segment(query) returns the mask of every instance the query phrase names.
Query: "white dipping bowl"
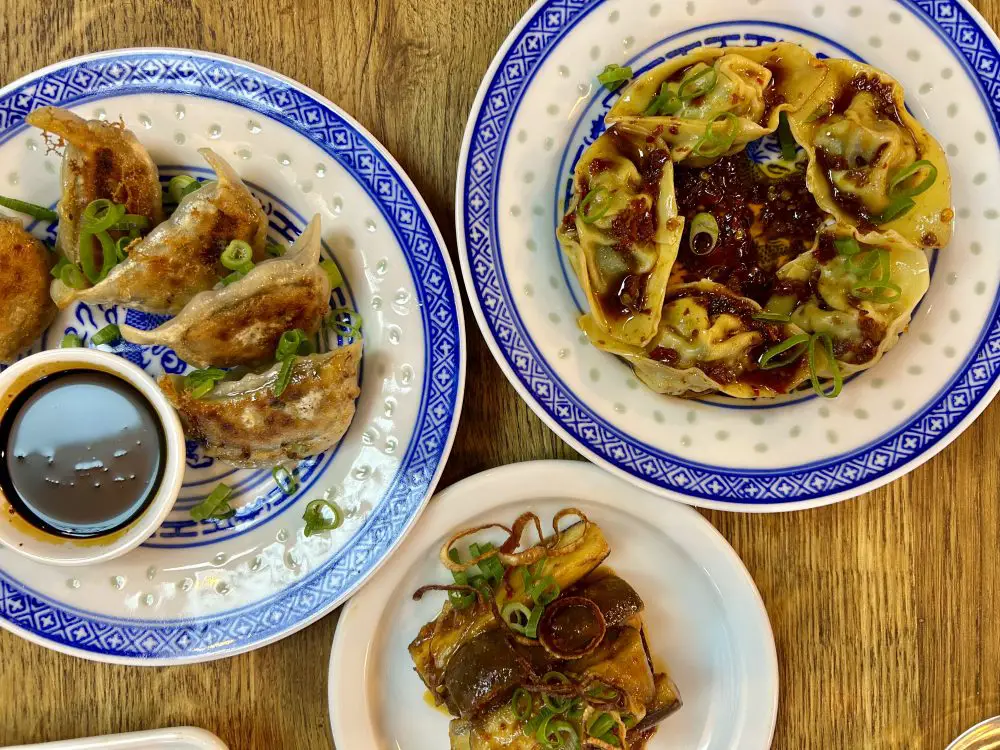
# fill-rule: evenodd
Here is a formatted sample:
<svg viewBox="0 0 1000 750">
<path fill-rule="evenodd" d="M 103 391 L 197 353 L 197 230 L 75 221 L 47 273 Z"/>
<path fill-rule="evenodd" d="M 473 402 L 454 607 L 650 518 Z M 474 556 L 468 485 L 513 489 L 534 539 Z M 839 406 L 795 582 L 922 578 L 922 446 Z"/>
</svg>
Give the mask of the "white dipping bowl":
<svg viewBox="0 0 1000 750">
<path fill-rule="evenodd" d="M 0 491 L 0 544 L 23 556 L 44 564 L 63 566 L 80 566 L 106 561 L 121 556 L 143 543 L 161 524 L 171 510 L 181 488 L 185 463 L 185 441 L 182 427 L 176 413 L 152 379 L 138 367 L 116 355 L 95 349 L 67 348 L 37 353 L 17 362 L 0 374 L 0 420 L 19 393 L 42 377 L 68 370 L 91 370 L 114 375 L 137 389 L 151 405 L 162 427 L 164 439 L 164 470 L 156 493 L 145 509 L 124 528 L 91 538 L 76 539 L 53 535 L 36 527 L 19 515 Z"/>
</svg>

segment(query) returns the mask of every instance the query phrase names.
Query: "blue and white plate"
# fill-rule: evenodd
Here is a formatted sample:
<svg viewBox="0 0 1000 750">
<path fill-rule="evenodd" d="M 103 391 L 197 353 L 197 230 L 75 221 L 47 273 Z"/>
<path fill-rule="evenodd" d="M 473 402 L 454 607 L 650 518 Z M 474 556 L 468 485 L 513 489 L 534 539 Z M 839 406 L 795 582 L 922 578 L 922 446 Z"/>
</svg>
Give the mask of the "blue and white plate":
<svg viewBox="0 0 1000 750">
<path fill-rule="evenodd" d="M 897 478 L 940 451 L 976 418 L 997 393 L 1000 364 L 1000 217 L 995 198 L 1000 187 L 999 115 L 1000 107 L 1000 41 L 966 0 L 539 0 L 511 34 L 485 78 L 469 120 L 458 176 L 457 219 L 463 271 L 478 321 L 501 367 L 532 408 L 558 433 L 591 460 L 643 486 L 686 503 L 733 510 L 762 511 L 810 507 L 853 497 Z M 555 229 L 563 213 L 573 168 L 583 150 L 604 130 L 603 118 L 616 97 L 598 86 L 596 76 L 608 63 L 628 64 L 638 71 L 699 46 L 758 45 L 778 40 L 797 41 L 820 55 L 861 58 L 900 79 L 911 110 L 945 146 L 952 167 L 958 226 L 952 245 L 935 255 L 931 286 L 906 335 L 880 364 L 850 382 L 834 402 L 806 396 L 759 404 L 720 398 L 686 400 L 656 395 L 640 385 L 624 362 L 589 345 L 576 326 L 583 298 L 556 240 Z"/>
<path fill-rule="evenodd" d="M 301 462 L 295 471 L 300 489 L 290 496 L 283 494 L 267 471 L 236 470 L 207 457 L 190 444 L 184 488 L 174 512 L 148 543 L 120 560 L 66 572 L 33 564 L 0 549 L 0 625 L 44 645 L 97 660 L 159 664 L 206 660 L 256 648 L 305 626 L 343 602 L 382 562 L 413 523 L 433 489 L 450 450 L 461 405 L 465 370 L 464 327 L 455 278 L 443 241 L 423 201 L 397 163 L 358 123 L 320 95 L 272 72 L 239 61 L 198 52 L 153 49 L 117 51 L 75 59 L 33 74 L 0 90 L 0 193 L 52 205 L 58 198 L 60 155 L 48 152 L 39 132 L 24 125 L 25 114 L 48 103 L 70 108 L 86 117 L 122 119 L 148 148 L 165 179 L 179 172 L 207 174 L 197 149 L 208 145 L 230 161 L 259 198 L 270 218 L 270 238 L 289 244 L 316 212 L 322 216 L 325 251 L 341 268 L 346 282 L 332 293 L 334 307 L 351 307 L 362 315 L 364 347 L 360 396 L 353 425 L 337 449 Z M 63 311 L 35 349 L 56 347 L 65 333 L 90 334 L 111 322 L 150 328 L 164 319 L 122 308 L 80 305 Z M 142 347 L 122 342 L 111 348 L 153 374 L 186 372 L 187 365 L 164 347 Z M 303 508 L 315 498 L 334 499 L 346 512 L 346 523 L 337 531 L 304 538 Z M 225 521 L 194 522 L 187 511 L 221 481 L 235 488 L 235 517 Z M 54 227 L 34 226 L 37 235 L 54 237 Z"/>
</svg>

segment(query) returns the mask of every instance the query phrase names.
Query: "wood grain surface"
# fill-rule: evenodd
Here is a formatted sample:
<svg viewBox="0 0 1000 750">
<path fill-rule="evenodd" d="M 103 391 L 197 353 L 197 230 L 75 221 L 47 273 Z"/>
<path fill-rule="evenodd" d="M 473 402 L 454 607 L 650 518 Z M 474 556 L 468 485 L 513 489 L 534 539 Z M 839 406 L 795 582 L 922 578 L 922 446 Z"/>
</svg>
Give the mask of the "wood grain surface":
<svg viewBox="0 0 1000 750">
<path fill-rule="evenodd" d="M 743 558 L 761 590 L 775 630 L 781 668 L 782 695 L 775 749 L 940 748 L 967 726 L 1000 712 L 1000 487 L 1000 408 L 993 406 L 950 448 L 911 475 L 869 496 L 828 508 L 778 517 L 707 513 Z M 188 47 L 233 55 L 275 69 L 323 93 L 353 114 L 396 156 L 426 198 L 450 246 L 454 247 L 454 193 L 456 165 L 466 118 L 481 78 L 499 46 L 531 0 L 78 0 L 3 0 L 0 18 L 0 78 L 4 82 L 74 55 L 120 47 L 154 45 Z M 203 665 L 169 668 L 129 668 L 97 664 L 59 655 L 0 631 L 0 745 L 190 724 L 214 731 L 234 749 L 329 748 L 332 742 L 326 708 L 328 656 L 338 617 L 336 612 L 305 631 L 253 653 Z M 529 411 L 495 365 L 469 313 L 470 356 L 464 413 L 444 485 L 491 467 L 529 459 L 576 456 Z M 995 26 L 1000 19 L 1000 0 L 973 1 Z"/>
</svg>

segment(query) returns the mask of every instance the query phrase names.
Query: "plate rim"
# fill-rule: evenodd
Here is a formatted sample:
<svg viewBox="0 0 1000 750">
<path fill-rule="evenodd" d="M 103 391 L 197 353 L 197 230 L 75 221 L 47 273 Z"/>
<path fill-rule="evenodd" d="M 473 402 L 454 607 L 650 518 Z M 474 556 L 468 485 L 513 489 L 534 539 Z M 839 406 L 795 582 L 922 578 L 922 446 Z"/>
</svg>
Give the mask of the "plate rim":
<svg viewBox="0 0 1000 750">
<path fill-rule="evenodd" d="M 376 562 L 350 586 L 316 611 L 292 624 L 262 638 L 231 649 L 166 657 L 127 656 L 94 651 L 68 645 L 26 629 L 4 617 L 0 617 L 0 627 L 28 641 L 57 652 L 95 662 L 154 667 L 201 663 L 226 658 L 262 648 L 310 626 L 340 606 L 370 580 L 396 551 L 423 513 L 439 482 L 454 444 L 464 402 L 468 355 L 468 340 L 458 278 L 447 244 L 427 203 L 407 172 L 382 142 L 355 118 L 326 96 L 282 73 L 243 59 L 219 53 L 188 48 L 160 46 L 145 46 L 108 49 L 67 58 L 27 73 L 0 88 L 0 96 L 54 72 L 86 62 L 127 55 L 187 55 L 202 59 L 215 60 L 264 75 L 306 95 L 330 110 L 382 157 L 411 196 L 415 205 L 419 209 L 438 248 L 455 303 L 452 309 L 455 317 L 457 360 L 458 367 L 455 376 L 455 398 L 449 426 L 435 469 L 428 482 L 426 491 L 395 539 Z M 101 617 L 105 620 L 145 627 L 162 621 L 125 620 L 113 616 Z M 30 594 L 47 602 L 60 603 L 49 596 L 38 593 L 22 585 Z M 214 620 L 237 615 L 239 611 L 231 611 L 207 617 Z M 291 588 L 287 587 L 247 606 L 257 605 Z M 256 111 L 248 105 L 230 102 L 248 111 Z M 429 336 L 425 340 L 425 348 L 432 349 L 433 342 Z M 202 618 L 186 618 L 175 621 L 179 627 L 187 620 Z M 110 94 L 99 99 L 110 98 L 117 94 Z M 178 92 L 182 96 L 188 96 L 188 92 Z M 296 132 L 296 137 L 307 137 Z"/>
<path fill-rule="evenodd" d="M 672 500 L 691 506 L 724 511 L 752 513 L 774 513 L 818 508 L 857 497 L 886 485 L 907 474 L 936 456 L 968 429 L 1000 392 L 1000 377 L 995 378 L 974 407 L 931 445 L 884 474 L 849 488 L 808 498 L 789 501 L 717 500 L 688 494 L 675 488 L 657 484 L 613 463 L 581 440 L 556 420 L 531 392 L 518 373 L 514 370 L 491 328 L 471 265 L 472 261 L 466 227 L 469 162 L 478 119 L 482 112 L 486 97 L 511 51 L 528 25 L 555 0 L 536 0 L 509 33 L 484 74 L 469 113 L 463 138 L 457 170 L 455 211 L 456 233 L 459 260 L 465 287 L 475 319 L 493 357 L 510 383 L 535 414 L 563 440 L 593 463 L 635 485 Z M 956 381 L 968 370 L 977 354 L 987 346 L 991 328 L 988 319 L 966 363 L 951 381 L 897 430 L 913 426 L 934 402 L 953 391 Z M 898 0 L 919 20 L 929 26 L 936 35 L 947 38 L 945 45 L 950 55 L 966 69 L 971 65 L 964 56 L 956 55 L 950 44 L 954 43 L 924 6 L 927 0 Z M 981 33 L 987 37 L 1000 57 L 1000 37 L 968 0 L 945 0 L 965 11 Z M 589 13 L 609 0 L 584 0 L 577 5 Z M 986 109 L 999 139 L 1000 123 L 995 110 Z M 978 78 L 972 82 L 986 105 L 989 101 Z M 572 390 L 566 389 L 597 419 L 593 410 Z M 806 469 L 794 466 L 767 470 L 786 472 Z M 891 430 L 874 441 L 880 444 L 893 435 Z M 856 456 L 846 455 L 831 466 L 836 467 Z M 722 466 L 710 466 L 713 471 L 740 471 Z M 674 454 L 656 449 L 670 457 L 689 463 Z M 1000 298 L 994 300 L 994 319 Z M 870 450 L 872 446 L 862 446 L 856 451 Z M 745 476 L 753 478 L 753 470 L 748 470 Z"/>
<path fill-rule="evenodd" d="M 561 475 L 568 483 L 579 479 L 581 474 L 592 474 L 595 480 L 620 484 L 622 491 L 655 500 L 654 495 L 645 488 L 627 482 L 587 461 L 551 459 L 522 462 L 495 467 L 464 478 L 442 490 L 431 499 L 435 508 L 466 494 L 474 494 L 478 485 L 509 479 L 514 483 L 529 483 L 536 473 L 549 484 L 536 480 L 537 493 L 544 499 L 546 487 L 558 486 Z M 705 538 L 719 553 L 719 564 L 728 566 L 735 579 L 747 585 L 746 591 L 754 606 L 753 615 L 762 629 L 767 674 L 764 678 L 773 685 L 773 694 L 768 702 L 770 728 L 760 750 L 770 748 L 776 730 L 781 690 L 781 683 L 776 641 L 768 612 L 757 585 L 742 559 L 721 532 L 691 506 L 680 503 L 671 503 L 666 506 L 656 506 L 658 510 L 667 507 L 669 511 L 687 519 L 704 532 Z M 350 624 L 364 605 L 364 593 L 350 600 L 341 613 L 332 642 L 327 681 L 327 699 L 331 731 L 336 743 L 338 734 L 335 688 L 335 671 L 344 658 Z M 503 506 L 515 501 L 506 496 L 490 495 L 488 500 L 475 506 L 471 513 L 476 515 L 486 509 Z M 602 495 L 585 499 L 589 504 L 605 506 L 611 514 L 619 511 L 619 503 Z M 376 634 L 376 630 L 364 645 L 365 662 Z M 457 526 L 448 518 L 442 533 Z M 388 566 L 379 575 L 387 577 L 392 570 Z M 673 538 L 678 545 L 685 549 L 683 539 Z M 385 584 L 391 588 L 395 579 L 388 579 Z M 514 489 L 511 494 L 523 494 Z"/>
</svg>

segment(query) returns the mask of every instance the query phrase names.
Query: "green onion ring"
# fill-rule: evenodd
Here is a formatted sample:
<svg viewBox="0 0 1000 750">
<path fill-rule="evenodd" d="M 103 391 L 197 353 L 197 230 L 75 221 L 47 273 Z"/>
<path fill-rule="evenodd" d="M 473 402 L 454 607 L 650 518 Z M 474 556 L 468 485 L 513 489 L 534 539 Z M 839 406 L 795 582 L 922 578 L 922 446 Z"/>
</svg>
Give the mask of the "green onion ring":
<svg viewBox="0 0 1000 750">
<path fill-rule="evenodd" d="M 126 216 L 126 206 L 114 203 L 108 199 L 98 199 L 89 203 L 81 215 L 81 232 L 93 234 L 109 230 Z"/>
<path fill-rule="evenodd" d="M 297 480 L 291 472 L 286 468 L 282 466 L 275 466 L 272 471 L 272 476 L 282 493 L 287 496 L 292 495 L 297 491 L 299 484 Z"/>
<path fill-rule="evenodd" d="M 815 333 L 809 338 L 808 355 L 811 385 L 816 394 L 824 398 L 831 399 L 838 397 L 843 390 L 843 378 L 839 366 L 834 357 L 832 340 L 828 334 Z M 822 342 L 830 368 L 833 372 L 833 388 L 827 392 L 820 381 L 816 362 L 815 345 L 817 340 Z"/>
<path fill-rule="evenodd" d="M 760 369 L 764 370 L 777 369 L 791 364 L 801 357 L 803 351 L 802 347 L 807 346 L 810 338 L 807 334 L 798 334 L 787 339 L 765 351 L 760 358 L 759 363 Z M 788 355 L 784 357 L 779 357 L 787 351 Z"/>
<path fill-rule="evenodd" d="M 689 103 L 695 99 L 708 94 L 716 88 L 718 81 L 718 73 L 715 67 L 708 67 L 694 74 L 684 78 L 676 94 L 683 103 Z M 687 87 L 691 87 L 690 91 Z"/>
<path fill-rule="evenodd" d="M 707 158 L 714 158 L 719 157 L 726 153 L 733 145 L 739 125 L 739 119 L 731 113 L 723 113 L 712 120 L 706 128 L 705 132 L 696 143 L 692 151 L 696 156 Z M 723 123 L 728 127 L 718 134 L 714 126 L 719 123 Z"/>
<path fill-rule="evenodd" d="M 43 206 L 20 200 L 3 196 L 0 196 L 0 206 L 29 216 L 39 221 L 58 222 L 59 218 L 56 212 Z"/>
<path fill-rule="evenodd" d="M 347 308 L 341 308 L 332 311 L 326 320 L 327 327 L 335 330 L 340 337 L 344 339 L 355 339 L 361 335 L 362 319 L 360 315 L 356 312 Z"/>
<path fill-rule="evenodd" d="M 549 711 L 539 715 L 539 722 L 534 737 L 546 750 L 554 750 L 554 744 L 549 741 L 548 736 L 548 728 L 553 716 Z"/>
<path fill-rule="evenodd" d="M 938 170 L 934 164 L 927 160 L 919 160 L 908 166 L 897 171 L 890 177 L 889 188 L 889 195 L 891 199 L 906 198 L 913 198 L 929 190 L 937 182 Z M 925 167 L 928 171 L 927 177 L 915 187 L 909 189 L 897 190 L 901 185 Z"/>
<path fill-rule="evenodd" d="M 175 175 L 169 182 L 167 192 L 172 203 L 179 204 L 187 195 L 200 189 L 203 186 L 193 177 L 187 174 Z"/>
<path fill-rule="evenodd" d="M 303 519 L 306 523 L 303 535 L 310 537 L 324 531 L 332 531 L 341 527 L 344 522 L 344 512 L 337 503 L 322 499 L 312 500 L 307 506 L 303 514 Z M 328 511 L 333 516 L 329 519 L 324 511 Z M 474 594 L 468 594 L 474 599 Z"/>
<path fill-rule="evenodd" d="M 551 576 L 544 576 L 533 584 L 527 592 L 536 605 L 546 606 L 554 601 L 559 596 L 561 589 L 556 580 Z"/>
<path fill-rule="evenodd" d="M 282 257 L 287 251 L 286 246 L 280 243 L 269 241 L 267 241 L 265 245 L 265 250 L 267 254 L 273 257 Z"/>
<path fill-rule="evenodd" d="M 765 322 L 786 323 L 791 322 L 791 313 L 778 313 L 765 311 L 753 316 L 753 320 Z"/>
<path fill-rule="evenodd" d="M 887 224 L 900 218 L 913 209 L 916 205 L 915 201 L 910 197 L 904 196 L 893 201 L 879 216 L 875 218 L 875 223 L 881 225 Z"/>
<path fill-rule="evenodd" d="M 218 484 L 205 499 L 190 509 L 189 514 L 194 521 L 201 521 L 210 518 L 224 519 L 232 516 L 234 512 L 229 508 L 228 503 L 233 491 L 230 487 L 224 484 Z"/>
<path fill-rule="evenodd" d="M 514 692 L 510 701 L 510 705 L 516 719 L 523 721 L 530 717 L 533 706 L 533 698 L 531 694 L 523 688 L 517 688 Z"/>
<path fill-rule="evenodd" d="M 61 268 L 59 277 L 61 282 L 66 286 L 70 288 L 79 290 L 87 287 L 87 282 L 80 268 L 74 264 L 68 263 Z"/>
<path fill-rule="evenodd" d="M 70 333 L 65 335 L 61 341 L 60 348 L 71 348 L 83 346 L 84 341 L 79 335 Z"/>
<path fill-rule="evenodd" d="M 599 186 L 590 190 L 580 203 L 579 210 L 581 217 L 586 224 L 593 224 L 605 216 L 611 208 L 610 191 L 602 186 Z M 596 212 L 590 212 L 591 205 L 602 195 L 609 196 L 603 202 L 602 206 L 598 208 Z"/>
<path fill-rule="evenodd" d="M 643 114 L 646 116 L 672 116 L 678 113 L 683 107 L 684 103 L 677 94 L 669 88 L 666 82 L 661 87 L 659 94 L 653 99 Z"/>
<path fill-rule="evenodd" d="M 880 263 L 880 250 L 874 249 L 852 257 L 849 260 L 850 267 L 859 274 L 871 274 Z"/>
<path fill-rule="evenodd" d="M 283 333 L 276 348 L 275 355 L 275 360 L 282 361 L 300 354 L 306 354 L 310 353 L 311 347 L 308 337 L 302 329 L 293 329 Z"/>
<path fill-rule="evenodd" d="M 712 253 L 718 245 L 720 229 L 717 221 L 711 213 L 703 212 L 693 216 L 690 228 L 689 242 L 689 246 L 692 253 L 699 256 L 706 256 Z M 710 243 L 707 249 L 701 250 L 697 247 L 697 236 L 706 235 L 709 237 Z"/>
<path fill-rule="evenodd" d="M 280 397 L 290 383 L 296 358 L 293 355 L 283 360 L 283 361 L 273 388 L 273 393 L 275 397 Z"/>
<path fill-rule="evenodd" d="M 839 254 L 845 257 L 851 258 L 861 253 L 861 248 L 857 240 L 852 237 L 843 237 L 835 239 L 833 243 Z"/>
<path fill-rule="evenodd" d="M 100 277 L 101 270 L 97 267 L 96 262 L 94 248 L 94 235 L 88 232 L 81 231 L 79 238 L 79 245 L 80 263 L 84 274 L 91 284 L 97 283 Z"/>
<path fill-rule="evenodd" d="M 880 304 L 890 304 L 899 300 L 902 295 L 902 289 L 899 285 L 889 281 L 877 281 L 859 282 L 852 287 L 852 292 L 854 296 L 861 300 L 870 301 Z"/>
<path fill-rule="evenodd" d="M 611 714 L 605 712 L 598 715 L 591 721 L 587 729 L 587 734 L 597 739 L 601 739 L 615 728 L 616 722 L 614 718 Z"/>
<path fill-rule="evenodd" d="M 115 231 L 127 232 L 137 230 L 142 231 L 148 228 L 150 222 L 148 218 L 142 215 L 136 214 L 125 214 L 122 219 L 108 229 Z"/>
<path fill-rule="evenodd" d="M 109 344 L 120 339 L 121 335 L 119 327 L 114 324 L 109 324 L 98 331 L 91 337 L 91 341 L 94 346 L 99 346 Z"/>
<path fill-rule="evenodd" d="M 546 739 L 551 743 L 550 747 L 560 750 L 576 750 L 579 746 L 579 735 L 576 729 L 569 721 L 561 720 L 550 720 L 545 733 Z M 564 739 L 559 736 L 563 735 Z"/>
<path fill-rule="evenodd" d="M 527 625 L 532 613 L 525 605 L 518 602 L 508 602 L 501 611 L 501 615 L 506 625 L 513 631 L 524 636 Z M 512 615 L 517 615 L 517 621 L 512 620 Z M 523 623 L 520 621 L 523 617 Z"/>
<path fill-rule="evenodd" d="M 534 639 L 538 637 L 538 628 L 541 618 L 544 613 L 545 607 L 540 605 L 532 610 L 526 626 L 525 627 L 524 634 L 526 637 Z"/>
<path fill-rule="evenodd" d="M 236 239 L 231 241 L 221 255 L 220 261 L 224 267 L 232 271 L 236 271 L 246 274 L 254 267 L 252 247 L 245 241 Z"/>
<path fill-rule="evenodd" d="M 101 231 L 95 235 L 102 247 L 102 266 L 99 275 L 99 280 L 104 280 L 110 272 L 119 262 L 117 247 L 116 243 L 106 231 Z"/>
<path fill-rule="evenodd" d="M 341 286 L 344 281 L 342 274 L 335 262 L 329 259 L 325 259 L 319 264 L 326 274 L 330 282 L 331 289 L 335 289 Z"/>
<path fill-rule="evenodd" d="M 781 112 L 779 120 L 779 126 L 777 130 L 777 134 L 781 150 L 782 158 L 785 161 L 794 161 L 798 151 L 798 145 L 793 136 L 786 112 Z"/>
<path fill-rule="evenodd" d="M 598 81 L 606 88 L 611 91 L 615 91 L 621 87 L 624 83 L 631 79 L 633 75 L 633 71 L 631 67 L 618 65 L 613 63 L 606 66 L 604 70 L 597 76 Z"/>
</svg>

